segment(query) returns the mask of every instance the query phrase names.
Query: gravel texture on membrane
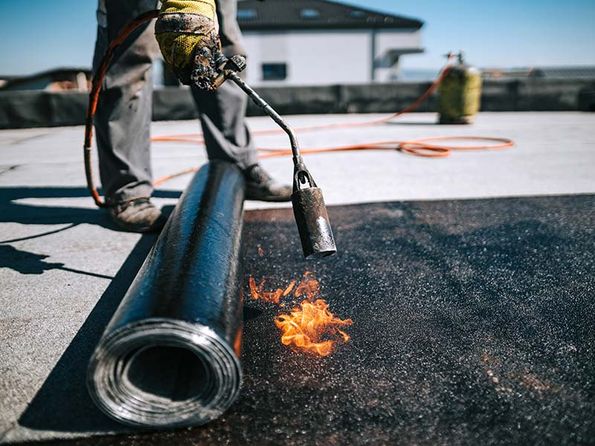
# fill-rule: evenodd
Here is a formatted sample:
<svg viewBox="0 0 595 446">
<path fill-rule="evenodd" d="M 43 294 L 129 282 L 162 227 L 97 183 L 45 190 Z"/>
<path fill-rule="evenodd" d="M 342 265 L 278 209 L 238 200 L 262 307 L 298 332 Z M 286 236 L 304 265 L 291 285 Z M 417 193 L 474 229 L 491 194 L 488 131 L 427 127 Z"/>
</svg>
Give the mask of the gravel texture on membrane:
<svg viewBox="0 0 595 446">
<path fill-rule="evenodd" d="M 297 231 L 290 209 L 252 211 L 245 214 L 244 241 L 244 292 L 249 275 L 268 278 L 271 287 L 285 285 L 308 269 L 316 274 L 332 311 L 340 317 L 352 317 L 354 324 L 346 329 L 353 338 L 328 358 L 313 357 L 282 346 L 273 320 L 280 308 L 247 298 L 244 311 L 244 387 L 239 399 L 222 418 L 199 429 L 76 440 L 71 444 L 197 445 L 210 444 L 417 444 L 421 445 L 474 444 L 592 444 L 595 440 L 595 271 L 595 195 L 572 196 L 419 202 L 396 202 L 328 207 L 339 250 L 336 256 L 314 262 L 302 261 Z"/>
</svg>

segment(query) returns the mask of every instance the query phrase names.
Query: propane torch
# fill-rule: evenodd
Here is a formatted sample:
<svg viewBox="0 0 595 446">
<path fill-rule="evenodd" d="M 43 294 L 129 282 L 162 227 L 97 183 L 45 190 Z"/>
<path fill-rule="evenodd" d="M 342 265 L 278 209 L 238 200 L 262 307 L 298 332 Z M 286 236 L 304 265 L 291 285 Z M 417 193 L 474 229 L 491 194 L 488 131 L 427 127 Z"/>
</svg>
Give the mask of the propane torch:
<svg viewBox="0 0 595 446">
<path fill-rule="evenodd" d="M 293 131 L 281 116 L 242 79 L 238 73 L 244 70 L 246 66 L 245 57 L 236 54 L 229 59 L 221 58 L 218 64 L 220 72 L 212 84 L 217 88 L 226 80 L 231 80 L 237 85 L 288 135 L 292 153 L 292 159 L 294 165 L 292 203 L 293 211 L 300 237 L 303 251 L 305 258 L 320 258 L 336 254 L 336 246 L 322 192 L 308 170 L 301 155 L 297 139 Z"/>
<path fill-rule="evenodd" d="M 245 58 L 239 54 L 228 59 L 221 54 L 217 58 L 216 68 L 211 86 L 215 89 L 228 79 L 236 84 L 269 116 L 276 122 L 289 137 L 293 158 L 294 168 L 292 201 L 294 214 L 301 240 L 304 256 L 308 258 L 316 258 L 328 256 L 336 253 L 336 247 L 322 193 L 304 164 L 294 132 L 290 128 L 280 115 L 237 75 L 246 68 Z M 115 51 L 130 34 L 144 23 L 158 16 L 159 10 L 152 10 L 142 14 L 125 26 L 123 30 L 110 43 L 93 78 L 85 122 L 84 162 L 87 187 L 97 206 L 103 208 L 108 205 L 101 197 L 95 185 L 92 168 L 91 153 L 93 134 L 93 120 L 96 112 L 104 78 L 108 70 Z"/>
</svg>

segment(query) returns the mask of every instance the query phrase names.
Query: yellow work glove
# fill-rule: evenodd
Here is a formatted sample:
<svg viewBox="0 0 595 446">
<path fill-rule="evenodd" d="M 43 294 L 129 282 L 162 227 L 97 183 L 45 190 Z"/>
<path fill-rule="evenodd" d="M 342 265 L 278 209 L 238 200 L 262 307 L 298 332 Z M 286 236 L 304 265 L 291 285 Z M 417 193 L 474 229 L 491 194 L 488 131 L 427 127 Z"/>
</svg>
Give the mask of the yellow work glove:
<svg viewBox="0 0 595 446">
<path fill-rule="evenodd" d="M 182 83 L 189 85 L 193 84 L 202 89 L 209 90 L 215 88 L 212 83 L 217 74 L 217 63 L 221 55 L 221 47 L 218 35 L 218 25 L 216 11 L 215 0 L 164 0 L 155 27 L 155 34 L 165 61 L 170 67 Z"/>
</svg>

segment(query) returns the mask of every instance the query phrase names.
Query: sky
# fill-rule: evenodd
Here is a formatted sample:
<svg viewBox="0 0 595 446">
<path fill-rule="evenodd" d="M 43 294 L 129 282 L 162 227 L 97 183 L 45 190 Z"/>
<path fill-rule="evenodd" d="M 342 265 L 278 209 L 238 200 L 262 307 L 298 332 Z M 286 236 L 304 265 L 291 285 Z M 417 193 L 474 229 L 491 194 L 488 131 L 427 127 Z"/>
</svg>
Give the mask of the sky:
<svg viewBox="0 0 595 446">
<path fill-rule="evenodd" d="M 479 67 L 520 67 L 574 65 L 595 65 L 595 0 L 514 0 L 498 1 L 476 0 L 341 0 L 344 2 L 376 10 L 418 18 L 425 22 L 422 32 L 425 54 L 407 56 L 402 59 L 402 69 L 438 69 L 443 63 L 442 55 L 451 50 L 464 50 L 470 63 Z M 95 12 L 97 0 L 28 0 L 25 7 L 22 1 L 0 0 L 0 75 L 17 75 L 33 73 L 60 66 L 89 67 L 91 62 L 96 31 Z"/>
</svg>

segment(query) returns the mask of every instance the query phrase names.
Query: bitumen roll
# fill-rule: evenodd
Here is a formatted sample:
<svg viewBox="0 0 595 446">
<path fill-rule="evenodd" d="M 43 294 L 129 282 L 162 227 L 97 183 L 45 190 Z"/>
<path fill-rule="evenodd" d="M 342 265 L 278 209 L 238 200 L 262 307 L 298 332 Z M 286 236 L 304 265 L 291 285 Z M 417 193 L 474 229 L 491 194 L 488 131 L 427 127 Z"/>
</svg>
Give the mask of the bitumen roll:
<svg viewBox="0 0 595 446">
<path fill-rule="evenodd" d="M 241 385 L 242 371 L 239 359 L 242 328 L 242 303 L 240 293 L 240 267 L 239 258 L 245 181 L 238 168 L 227 162 L 211 162 L 202 168 L 192 180 L 107 327 L 89 363 L 87 381 L 89 393 L 98 407 L 109 416 L 125 424 L 157 428 L 201 425 L 218 417 L 235 401 Z"/>
</svg>

